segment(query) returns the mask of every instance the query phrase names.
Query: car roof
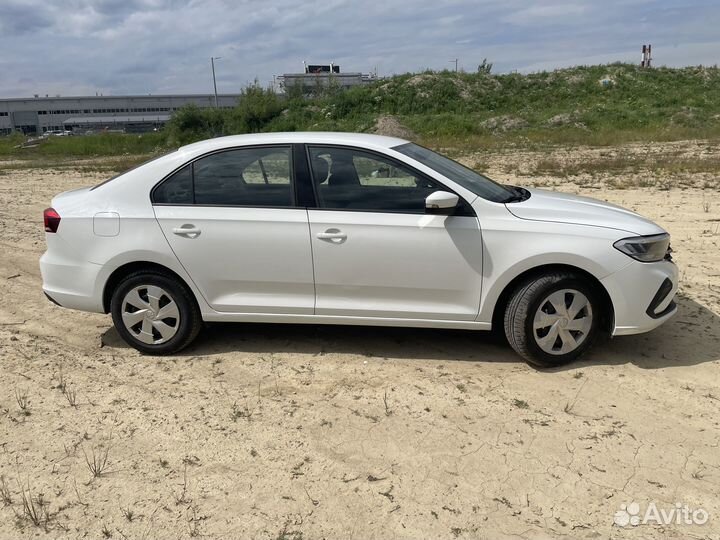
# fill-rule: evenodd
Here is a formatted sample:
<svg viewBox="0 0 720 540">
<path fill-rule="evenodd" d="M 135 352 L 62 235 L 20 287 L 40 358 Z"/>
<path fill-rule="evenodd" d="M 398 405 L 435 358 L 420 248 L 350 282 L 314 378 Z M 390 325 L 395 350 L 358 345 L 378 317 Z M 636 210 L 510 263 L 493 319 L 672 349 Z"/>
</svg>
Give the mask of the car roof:
<svg viewBox="0 0 720 540">
<path fill-rule="evenodd" d="M 296 143 L 319 144 L 336 144 L 381 149 L 388 149 L 409 142 L 403 139 L 370 134 L 335 132 L 280 132 L 278 133 L 264 133 L 227 136 L 210 139 L 191 144 L 180 148 L 184 152 L 202 153 L 208 151 L 239 146 L 271 144 L 289 144 Z"/>
</svg>

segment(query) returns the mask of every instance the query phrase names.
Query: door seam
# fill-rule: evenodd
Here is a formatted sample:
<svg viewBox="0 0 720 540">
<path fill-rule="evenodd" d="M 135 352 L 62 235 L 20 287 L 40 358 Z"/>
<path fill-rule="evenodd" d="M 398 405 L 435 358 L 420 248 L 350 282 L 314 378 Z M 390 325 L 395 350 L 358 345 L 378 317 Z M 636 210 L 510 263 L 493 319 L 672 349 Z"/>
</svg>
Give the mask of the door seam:
<svg viewBox="0 0 720 540">
<path fill-rule="evenodd" d="M 316 315 L 317 303 L 317 291 L 315 270 L 314 253 L 314 249 L 312 233 L 311 225 L 310 220 L 309 211 L 306 207 L 306 214 L 308 229 L 310 249 L 312 271 L 313 283 L 313 315 Z"/>
<path fill-rule="evenodd" d="M 196 289 L 201 297 L 209 308 L 215 310 L 215 309 L 210 303 L 202 290 L 195 281 L 191 274 L 185 266 L 180 258 L 175 251 L 164 230 L 155 211 L 154 205 L 152 207 L 153 215 L 157 225 L 159 228 L 161 233 L 165 239 L 169 249 L 174 256 L 177 262 L 187 275 L 189 280 Z"/>
</svg>

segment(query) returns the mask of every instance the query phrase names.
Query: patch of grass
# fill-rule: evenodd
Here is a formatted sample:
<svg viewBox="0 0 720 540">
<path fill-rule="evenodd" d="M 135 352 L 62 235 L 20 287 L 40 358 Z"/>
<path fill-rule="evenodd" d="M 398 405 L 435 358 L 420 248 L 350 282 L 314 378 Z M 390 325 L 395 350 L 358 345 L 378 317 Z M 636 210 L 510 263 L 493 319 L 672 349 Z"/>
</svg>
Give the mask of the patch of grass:
<svg viewBox="0 0 720 540">
<path fill-rule="evenodd" d="M 390 416 L 393 412 L 391 408 L 390 407 L 387 394 L 387 390 L 385 390 L 383 397 L 383 401 L 385 413 L 386 416 Z"/>
<path fill-rule="evenodd" d="M 26 137 L 17 133 L 15 133 L 4 137 L 0 136 L 0 157 L 9 156 L 17 153 L 16 147 L 26 141 Z"/>
<path fill-rule="evenodd" d="M 135 514 L 133 510 L 129 507 L 125 507 L 125 508 L 121 507 L 120 509 L 123 516 L 128 522 L 132 522 L 135 518 Z"/>
<path fill-rule="evenodd" d="M 529 405 L 526 401 L 517 399 L 513 399 L 513 405 L 518 408 L 521 409 L 528 409 Z"/>
<path fill-rule="evenodd" d="M 62 392 L 71 407 L 77 408 L 77 392 L 73 389 L 67 385 L 64 385 Z"/>
<path fill-rule="evenodd" d="M 288 522 L 283 527 L 281 531 L 280 530 L 274 540 L 303 540 L 304 537 L 302 531 L 288 531 Z"/>
<path fill-rule="evenodd" d="M 581 161 L 569 161 L 550 157 L 539 160 L 529 172 L 529 176 L 549 176 L 565 178 L 586 175 L 593 177 L 608 175 L 619 175 L 631 173 L 648 172 L 658 176 L 658 180 L 653 185 L 657 184 L 664 177 L 680 174 L 720 174 L 720 157 L 715 156 L 687 157 L 669 154 L 655 155 L 644 153 L 627 153 L 627 154 L 585 159 Z M 649 187 L 649 185 L 638 185 L 633 187 Z M 647 184 L 648 180 L 636 180 Z"/>
<path fill-rule="evenodd" d="M 108 440 L 97 445 L 93 445 L 88 454 L 83 445 L 82 449 L 86 464 L 93 478 L 97 478 L 106 473 L 109 465 L 109 454 L 112 447 L 112 431 L 107 439 Z"/>
<path fill-rule="evenodd" d="M 140 155 L 155 154 L 167 149 L 166 134 L 159 132 L 140 134 L 122 134 L 118 133 L 68 137 L 50 137 L 34 148 L 15 150 L 13 155 L 37 157 L 90 157 Z"/>
<path fill-rule="evenodd" d="M 240 419 L 245 419 L 249 421 L 252 416 L 252 412 L 247 406 L 241 407 L 235 401 L 232 405 L 230 415 L 231 419 L 235 422 Z"/>
<path fill-rule="evenodd" d="M 32 494 L 29 482 L 27 486 L 20 485 L 22 511 L 17 517 L 31 523 L 36 527 L 41 528 L 47 532 L 49 528 L 51 517 L 49 510 L 49 503 L 44 497 L 44 493 L 38 493 L 35 497 Z"/>
<path fill-rule="evenodd" d="M 192 501 L 188 497 L 188 491 L 187 468 L 187 463 L 185 463 L 183 473 L 183 483 L 181 491 L 179 494 L 175 495 L 175 501 L 176 505 L 188 504 Z"/>
<path fill-rule="evenodd" d="M 4 476 L 0 476 L 0 499 L 2 502 L 4 507 L 7 506 L 12 506 L 13 500 L 11 492 L 7 484 Z"/>
<path fill-rule="evenodd" d="M 29 400 L 27 390 L 21 390 L 16 387 L 15 394 L 16 402 L 21 412 L 25 416 L 29 416 L 31 413 L 29 407 Z"/>
</svg>

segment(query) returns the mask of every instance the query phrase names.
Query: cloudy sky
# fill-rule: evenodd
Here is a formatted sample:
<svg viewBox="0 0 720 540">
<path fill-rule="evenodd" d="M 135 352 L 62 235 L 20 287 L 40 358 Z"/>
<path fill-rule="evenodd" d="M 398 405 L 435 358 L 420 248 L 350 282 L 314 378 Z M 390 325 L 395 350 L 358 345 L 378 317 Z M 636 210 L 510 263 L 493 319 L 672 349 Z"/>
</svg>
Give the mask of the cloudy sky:
<svg viewBox="0 0 720 540">
<path fill-rule="evenodd" d="M 194 93 L 212 92 L 210 56 L 222 57 L 216 64 L 219 92 L 235 92 L 256 78 L 266 85 L 277 74 L 302 71 L 302 61 L 340 64 L 342 71 L 378 71 L 380 76 L 417 70 L 455 68 L 449 61 L 458 57 L 460 67 L 473 72 L 485 56 L 494 63 L 495 72 L 532 71 L 572 65 L 618 61 L 639 62 L 641 44 L 652 43 L 655 63 L 675 66 L 720 63 L 720 0 L 303 0 L 0 0 L 0 97 L 43 95 Z"/>
</svg>

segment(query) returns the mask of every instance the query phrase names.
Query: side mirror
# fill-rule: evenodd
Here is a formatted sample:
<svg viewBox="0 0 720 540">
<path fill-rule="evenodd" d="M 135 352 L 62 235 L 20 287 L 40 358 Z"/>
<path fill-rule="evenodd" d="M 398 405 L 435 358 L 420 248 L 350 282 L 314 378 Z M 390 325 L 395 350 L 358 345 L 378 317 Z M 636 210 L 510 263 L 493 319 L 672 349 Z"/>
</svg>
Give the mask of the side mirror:
<svg viewBox="0 0 720 540">
<path fill-rule="evenodd" d="M 457 207 L 459 200 L 459 196 L 450 192 L 442 191 L 437 191 L 430 194 L 425 200 L 426 214 L 450 214 Z"/>
</svg>

